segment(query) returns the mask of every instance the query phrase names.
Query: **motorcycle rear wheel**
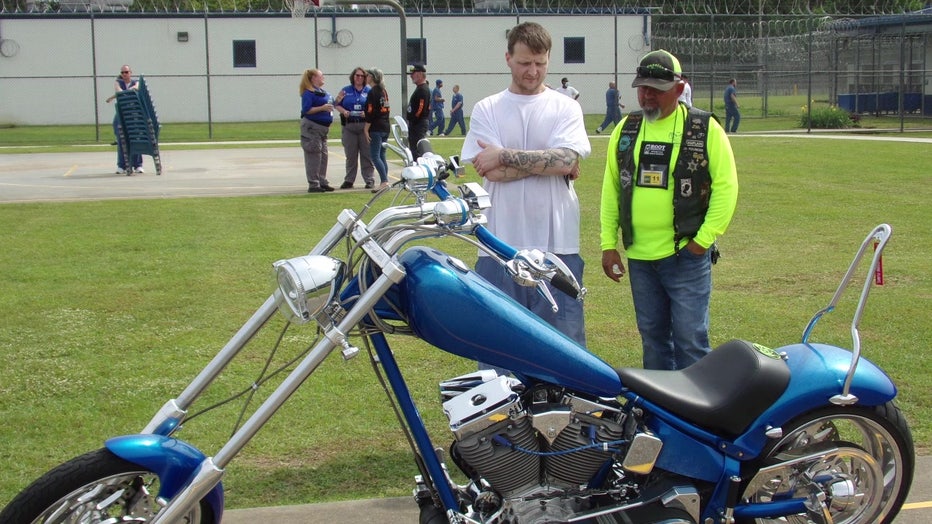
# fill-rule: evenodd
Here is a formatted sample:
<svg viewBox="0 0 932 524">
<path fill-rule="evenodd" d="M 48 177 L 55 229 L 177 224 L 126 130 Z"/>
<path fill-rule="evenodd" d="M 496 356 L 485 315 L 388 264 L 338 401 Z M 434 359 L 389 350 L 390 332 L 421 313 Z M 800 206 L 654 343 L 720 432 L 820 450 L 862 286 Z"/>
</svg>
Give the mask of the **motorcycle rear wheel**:
<svg viewBox="0 0 932 524">
<path fill-rule="evenodd" d="M 35 481 L 12 500 L 0 514 L 0 524 L 12 524 L 122 522 L 149 522 L 161 508 L 155 500 L 159 487 L 159 478 L 154 473 L 120 458 L 103 448 L 77 457 L 56 467 Z M 214 522 L 212 509 L 202 500 L 200 505 L 186 514 L 181 522 L 189 524 L 206 524 Z"/>
<path fill-rule="evenodd" d="M 773 497 L 772 487 L 796 483 L 801 487 L 811 482 L 821 485 L 830 498 L 824 502 L 836 524 L 890 524 L 906 499 L 912 480 L 915 462 L 914 446 L 911 433 L 899 408 L 892 401 L 877 407 L 846 406 L 820 409 L 801 416 L 784 426 L 784 436 L 767 447 L 745 478 L 750 479 L 760 468 L 779 463 L 779 454 L 792 451 L 805 453 L 809 448 L 814 451 L 836 445 L 839 451 L 834 464 L 814 463 L 813 469 L 802 472 L 795 478 L 776 477 L 755 492 L 744 491 L 742 499 L 753 502 L 767 502 Z M 805 513 L 776 519 L 757 519 L 746 521 L 761 524 L 807 524 L 812 522 Z M 835 487 L 854 488 L 854 492 L 833 502 L 831 494 L 840 492 Z M 805 473 L 819 473 L 815 479 L 805 478 Z"/>
</svg>

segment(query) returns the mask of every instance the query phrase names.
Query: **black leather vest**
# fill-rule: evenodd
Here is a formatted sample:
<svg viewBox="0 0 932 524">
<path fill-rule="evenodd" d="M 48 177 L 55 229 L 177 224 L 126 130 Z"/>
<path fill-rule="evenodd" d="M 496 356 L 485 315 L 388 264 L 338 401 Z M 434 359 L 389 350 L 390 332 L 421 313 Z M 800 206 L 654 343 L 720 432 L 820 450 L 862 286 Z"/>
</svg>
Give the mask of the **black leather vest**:
<svg viewBox="0 0 932 524">
<path fill-rule="evenodd" d="M 673 204 L 674 209 L 673 242 L 678 251 L 681 239 L 694 237 L 702 225 L 709 206 L 711 183 L 707 145 L 709 121 L 713 114 L 691 107 L 685 120 L 679 153 L 672 175 L 674 187 Z M 644 118 L 641 110 L 628 114 L 621 133 L 616 154 L 621 186 L 619 202 L 619 218 L 623 244 L 626 249 L 633 243 L 631 205 L 634 188 L 635 158 L 638 136 Z"/>
</svg>

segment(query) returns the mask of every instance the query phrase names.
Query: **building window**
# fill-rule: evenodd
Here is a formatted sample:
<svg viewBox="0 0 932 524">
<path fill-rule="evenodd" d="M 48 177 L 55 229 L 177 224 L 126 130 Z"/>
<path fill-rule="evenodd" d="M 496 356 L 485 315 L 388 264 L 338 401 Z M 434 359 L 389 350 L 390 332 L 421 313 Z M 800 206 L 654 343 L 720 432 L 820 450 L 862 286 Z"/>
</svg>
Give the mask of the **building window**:
<svg viewBox="0 0 932 524">
<path fill-rule="evenodd" d="M 416 63 L 427 64 L 426 49 L 426 39 L 420 38 L 408 38 L 406 42 L 406 53 L 408 64 L 406 65 L 411 65 Z"/>
<path fill-rule="evenodd" d="M 582 64 L 585 63 L 585 37 L 564 37 L 564 63 Z"/>
<path fill-rule="evenodd" d="M 234 67 L 250 67 L 255 68 L 257 64 L 256 61 L 256 44 L 255 40 L 233 40 L 233 63 Z"/>
</svg>

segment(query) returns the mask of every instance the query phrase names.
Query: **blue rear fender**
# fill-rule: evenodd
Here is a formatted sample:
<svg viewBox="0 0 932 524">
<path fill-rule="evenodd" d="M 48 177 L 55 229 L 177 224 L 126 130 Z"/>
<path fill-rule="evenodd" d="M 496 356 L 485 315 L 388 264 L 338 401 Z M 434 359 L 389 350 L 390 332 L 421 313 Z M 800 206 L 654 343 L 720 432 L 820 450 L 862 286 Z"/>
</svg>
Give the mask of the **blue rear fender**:
<svg viewBox="0 0 932 524">
<path fill-rule="evenodd" d="M 206 457 L 203 453 L 188 443 L 166 436 L 147 434 L 137 434 L 112 438 L 105 442 L 105 447 L 119 457 L 153 472 L 158 476 L 160 483 L 159 497 L 170 499 L 176 496 Z M 222 484 L 218 484 L 204 499 L 213 509 L 214 522 L 220 524 L 223 513 L 224 497 Z"/>
<path fill-rule="evenodd" d="M 824 344 L 796 344 L 774 349 L 779 353 L 785 353 L 791 373 L 791 379 L 785 392 L 768 410 L 763 413 L 735 443 L 742 448 L 759 452 L 768 441 L 764 433 L 768 427 L 780 427 L 799 415 L 824 407 L 831 406 L 830 398 L 842 392 L 846 376 L 853 354 L 848 350 Z M 862 356 L 851 382 L 850 393 L 858 398 L 855 406 L 876 406 L 891 401 L 897 394 L 896 386 L 885 372 Z"/>
</svg>

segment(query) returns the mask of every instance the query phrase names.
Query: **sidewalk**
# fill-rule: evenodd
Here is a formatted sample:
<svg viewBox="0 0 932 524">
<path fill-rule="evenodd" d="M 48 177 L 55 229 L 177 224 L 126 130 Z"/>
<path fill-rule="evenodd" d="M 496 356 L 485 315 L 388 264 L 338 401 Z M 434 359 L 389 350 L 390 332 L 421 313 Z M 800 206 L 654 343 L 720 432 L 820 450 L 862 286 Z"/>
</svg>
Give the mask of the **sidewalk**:
<svg viewBox="0 0 932 524">
<path fill-rule="evenodd" d="M 209 197 L 307 193 L 302 149 L 297 144 L 292 146 L 243 149 L 170 150 L 161 152 L 162 176 L 157 176 L 152 157 L 144 156 L 145 173 L 130 176 L 115 174 L 116 160 L 114 151 L 79 153 L 0 154 L 0 203 L 21 202 L 161 198 Z M 342 148 L 338 144 L 329 148 L 329 182 L 334 188 L 342 185 L 345 162 Z M 401 165 L 390 160 L 390 176 L 398 174 Z M 364 183 L 360 175 L 355 182 L 355 190 L 363 191 Z M 318 197 L 339 194 L 340 190 L 333 193 L 312 195 Z"/>
</svg>

